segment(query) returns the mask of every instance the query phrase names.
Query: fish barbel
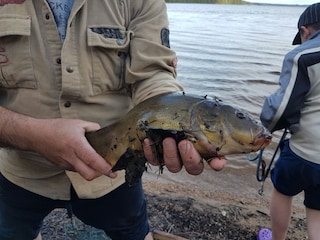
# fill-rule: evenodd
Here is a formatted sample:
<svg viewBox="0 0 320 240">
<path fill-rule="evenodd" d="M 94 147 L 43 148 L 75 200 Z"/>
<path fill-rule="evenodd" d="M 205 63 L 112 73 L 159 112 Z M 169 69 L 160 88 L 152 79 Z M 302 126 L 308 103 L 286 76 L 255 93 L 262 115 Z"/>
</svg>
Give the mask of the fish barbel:
<svg viewBox="0 0 320 240">
<path fill-rule="evenodd" d="M 233 154 L 243 154 L 257 151 L 267 146 L 271 141 L 271 134 L 261 123 L 256 120 L 245 111 L 230 105 L 224 103 L 216 98 L 202 97 L 195 95 L 190 95 L 183 93 L 170 93 L 160 95 L 150 98 L 135 106 L 124 118 L 117 122 L 101 129 L 95 132 L 86 133 L 86 137 L 93 148 L 113 166 L 113 172 L 124 168 L 126 171 L 126 181 L 133 183 L 140 177 L 145 169 L 146 160 L 144 156 L 142 143 L 145 138 L 149 138 L 153 142 L 160 165 L 163 165 L 162 152 L 162 140 L 167 137 L 172 137 L 178 142 L 184 139 L 190 140 L 203 158 L 206 159 Z"/>
</svg>

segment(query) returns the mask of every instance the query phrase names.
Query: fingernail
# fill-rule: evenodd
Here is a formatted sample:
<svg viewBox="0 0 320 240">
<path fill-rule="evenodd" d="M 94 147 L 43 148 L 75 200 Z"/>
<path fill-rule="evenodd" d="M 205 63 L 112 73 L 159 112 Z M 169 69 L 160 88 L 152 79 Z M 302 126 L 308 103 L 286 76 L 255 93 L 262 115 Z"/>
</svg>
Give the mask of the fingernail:
<svg viewBox="0 0 320 240">
<path fill-rule="evenodd" d="M 116 178 L 117 177 L 117 173 L 112 171 L 113 170 L 110 170 L 107 175 L 111 178 Z"/>
<path fill-rule="evenodd" d="M 191 146 L 190 144 L 192 144 L 188 141 L 186 141 L 181 147 L 183 148 L 181 150 L 185 151 L 183 152 L 186 153 L 190 150 Z"/>
</svg>

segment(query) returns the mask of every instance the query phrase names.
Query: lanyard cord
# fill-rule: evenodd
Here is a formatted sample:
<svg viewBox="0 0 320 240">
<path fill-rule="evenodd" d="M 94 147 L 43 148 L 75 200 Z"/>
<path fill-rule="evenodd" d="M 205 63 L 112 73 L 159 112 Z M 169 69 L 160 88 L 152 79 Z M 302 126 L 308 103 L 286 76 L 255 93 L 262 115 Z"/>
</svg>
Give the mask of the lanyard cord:
<svg viewBox="0 0 320 240">
<path fill-rule="evenodd" d="M 287 128 L 285 128 L 281 138 L 277 146 L 270 162 L 267 169 L 266 168 L 266 164 L 263 158 L 263 153 L 264 149 L 261 149 L 259 153 L 256 157 L 252 158 L 251 159 L 249 155 L 247 155 L 247 160 L 252 161 L 258 160 L 256 171 L 256 178 L 258 182 L 261 182 L 261 187 L 258 191 L 258 192 L 261 196 L 263 193 L 264 184 L 265 180 L 268 176 L 270 172 L 272 166 L 277 153 L 281 146 L 288 132 L 289 132 Z"/>
</svg>

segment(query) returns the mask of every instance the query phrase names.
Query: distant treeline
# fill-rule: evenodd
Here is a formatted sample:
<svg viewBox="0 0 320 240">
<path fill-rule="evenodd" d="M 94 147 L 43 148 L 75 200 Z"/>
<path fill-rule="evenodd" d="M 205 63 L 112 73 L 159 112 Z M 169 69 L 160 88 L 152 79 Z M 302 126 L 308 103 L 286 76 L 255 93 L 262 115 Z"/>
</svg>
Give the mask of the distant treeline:
<svg viewBox="0 0 320 240">
<path fill-rule="evenodd" d="M 205 3 L 222 4 L 247 4 L 249 3 L 241 0 L 166 0 L 167 3 Z"/>
</svg>

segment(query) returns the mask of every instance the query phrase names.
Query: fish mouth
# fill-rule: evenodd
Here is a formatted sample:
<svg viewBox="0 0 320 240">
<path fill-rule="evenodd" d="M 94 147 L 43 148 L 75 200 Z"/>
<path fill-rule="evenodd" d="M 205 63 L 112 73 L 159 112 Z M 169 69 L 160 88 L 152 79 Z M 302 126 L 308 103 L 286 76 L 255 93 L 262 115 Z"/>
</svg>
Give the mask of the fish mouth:
<svg viewBox="0 0 320 240">
<path fill-rule="evenodd" d="M 272 136 L 270 132 L 268 131 L 262 130 L 264 131 L 260 131 L 262 132 L 256 136 L 251 143 L 251 144 L 255 146 L 260 146 L 258 147 L 263 148 L 270 144 L 272 140 Z"/>
</svg>

